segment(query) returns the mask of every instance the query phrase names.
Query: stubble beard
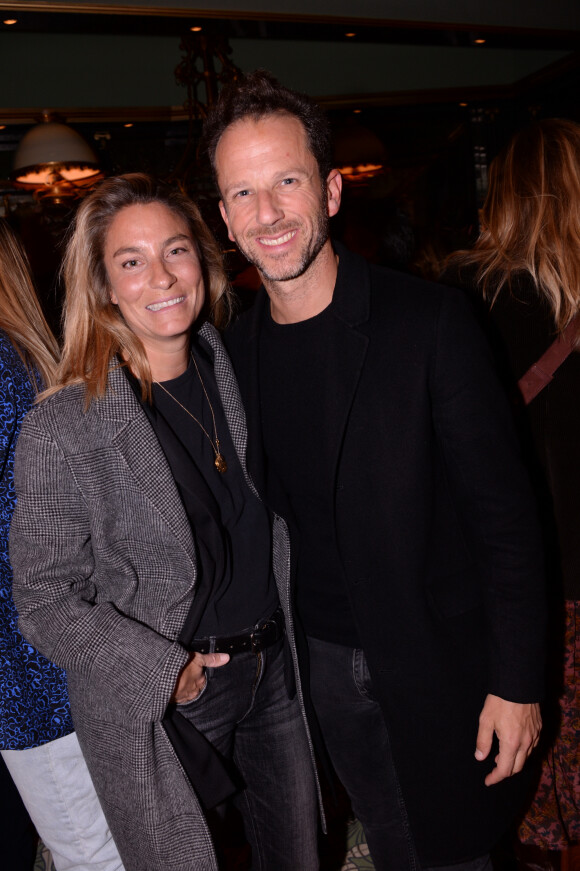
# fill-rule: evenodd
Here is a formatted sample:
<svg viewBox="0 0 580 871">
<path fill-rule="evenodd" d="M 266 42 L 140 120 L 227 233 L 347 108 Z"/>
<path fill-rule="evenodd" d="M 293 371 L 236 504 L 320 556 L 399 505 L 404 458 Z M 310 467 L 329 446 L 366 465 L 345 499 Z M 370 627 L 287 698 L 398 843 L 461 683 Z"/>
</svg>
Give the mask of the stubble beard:
<svg viewBox="0 0 580 871">
<path fill-rule="evenodd" d="M 317 211 L 311 239 L 299 253 L 298 261 L 286 262 L 290 258 L 282 255 L 278 261 L 269 262 L 247 244 L 236 238 L 236 243 L 244 256 L 258 271 L 263 281 L 268 282 L 281 282 L 288 281 L 298 278 L 304 274 L 316 259 L 329 237 L 329 219 L 323 207 Z M 253 234 L 253 238 L 261 234 L 257 232 Z"/>
</svg>

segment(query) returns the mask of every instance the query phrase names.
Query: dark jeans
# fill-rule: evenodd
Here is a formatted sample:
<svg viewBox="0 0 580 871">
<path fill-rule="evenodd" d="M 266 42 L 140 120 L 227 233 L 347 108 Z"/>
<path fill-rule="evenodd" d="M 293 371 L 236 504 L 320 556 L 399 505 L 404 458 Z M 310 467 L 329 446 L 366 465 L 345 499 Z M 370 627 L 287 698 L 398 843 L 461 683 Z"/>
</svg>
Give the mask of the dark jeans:
<svg viewBox="0 0 580 871">
<path fill-rule="evenodd" d="M 262 652 L 235 654 L 226 666 L 207 670 L 207 684 L 199 697 L 189 704 L 179 706 L 180 713 L 191 721 L 225 757 L 232 760 L 246 785 L 236 800 L 243 817 L 246 836 L 252 848 L 252 871 L 314 871 L 318 868 L 317 847 L 317 798 L 311 758 L 304 726 L 297 700 L 288 698 L 284 680 L 283 641 Z"/>
<path fill-rule="evenodd" d="M 309 637 L 312 700 L 319 720 L 329 755 L 337 773 L 350 798 L 353 810 L 363 827 L 376 871 L 422 871 L 414 847 L 412 835 L 392 757 L 388 733 L 380 707 L 373 696 L 371 680 L 363 651 Z M 489 856 L 483 856 L 469 862 L 440 867 L 433 871 L 492 871 Z"/>
</svg>

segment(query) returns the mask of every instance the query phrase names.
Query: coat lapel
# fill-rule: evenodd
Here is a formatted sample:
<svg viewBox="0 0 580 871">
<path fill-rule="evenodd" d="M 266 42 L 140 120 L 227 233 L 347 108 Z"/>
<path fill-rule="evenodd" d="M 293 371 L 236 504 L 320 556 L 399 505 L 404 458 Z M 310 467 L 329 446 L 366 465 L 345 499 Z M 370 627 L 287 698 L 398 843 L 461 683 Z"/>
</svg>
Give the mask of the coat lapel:
<svg viewBox="0 0 580 871">
<path fill-rule="evenodd" d="M 332 304 L 333 317 L 329 339 L 330 369 L 332 376 L 325 399 L 328 416 L 329 445 L 335 478 L 337 473 L 341 450 L 348 421 L 368 351 L 369 339 L 361 328 L 368 321 L 370 301 L 370 277 L 368 267 L 364 260 L 354 255 L 338 243 L 336 249 L 339 256 L 339 269 Z"/>
<path fill-rule="evenodd" d="M 96 401 L 95 407 L 100 416 L 115 427 L 112 440 L 140 487 L 181 543 L 191 560 L 195 572 L 195 549 L 190 525 L 170 469 L 162 449 L 145 414 L 139 404 L 122 370 L 118 368 L 109 372 L 109 388 L 104 397 Z"/>
<path fill-rule="evenodd" d="M 369 340 L 363 329 L 369 316 L 370 298 L 370 274 L 365 260 L 353 254 L 338 243 L 335 247 L 339 257 L 339 271 L 333 299 L 333 318 L 329 340 L 330 346 L 332 379 L 328 385 L 328 392 L 324 399 L 328 412 L 333 468 L 336 473 L 347 423 L 367 354 Z M 243 325 L 243 347 L 235 338 L 237 373 L 246 409 L 248 441 L 247 454 L 248 469 L 260 492 L 266 494 L 270 505 L 289 519 L 291 510 L 279 486 L 267 474 L 267 464 L 262 437 L 259 368 L 259 339 L 262 320 L 269 304 L 267 293 L 262 287 L 252 308 L 244 317 L 248 320 Z"/>
<path fill-rule="evenodd" d="M 267 466 L 262 435 L 261 410 L 259 375 L 259 336 L 263 315 L 269 303 L 265 289 L 262 286 L 251 309 L 244 316 L 243 331 L 236 333 L 234 342 L 235 350 L 236 376 L 239 383 L 247 418 L 247 438 L 248 442 L 246 455 L 248 470 L 260 493 L 268 495 L 268 501 L 272 504 L 271 496 L 268 492 L 266 473 Z"/>
<path fill-rule="evenodd" d="M 211 347 L 214 359 L 214 369 L 217 383 L 233 443 L 241 465 L 247 483 L 254 494 L 258 496 L 258 491 L 263 492 L 260 479 L 262 466 L 258 464 L 254 464 L 250 467 L 248 452 L 248 424 L 238 385 L 233 370 L 232 365 L 217 330 L 209 324 L 204 324 L 198 333 Z M 250 432 L 250 445 L 254 441 L 255 433 Z M 257 444 L 261 445 L 261 433 Z M 253 422 L 253 413 L 248 419 Z"/>
</svg>

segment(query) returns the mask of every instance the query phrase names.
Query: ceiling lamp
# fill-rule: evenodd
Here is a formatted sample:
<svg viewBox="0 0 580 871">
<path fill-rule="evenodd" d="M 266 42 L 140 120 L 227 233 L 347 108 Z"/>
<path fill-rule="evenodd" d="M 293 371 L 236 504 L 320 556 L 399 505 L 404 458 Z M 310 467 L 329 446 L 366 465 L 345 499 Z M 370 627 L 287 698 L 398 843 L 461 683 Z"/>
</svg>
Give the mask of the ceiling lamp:
<svg viewBox="0 0 580 871">
<path fill-rule="evenodd" d="M 55 120 L 51 113 L 43 111 L 42 122 L 27 132 L 22 139 L 16 152 L 11 178 L 16 186 L 33 191 L 40 198 L 49 198 L 56 202 L 80 196 L 97 181 L 103 178 L 95 154 L 80 134 L 65 124 Z"/>
<path fill-rule="evenodd" d="M 354 119 L 350 119 L 344 126 L 337 131 L 335 138 L 335 164 L 345 179 L 352 184 L 364 184 L 376 176 L 384 173 L 387 160 L 386 149 L 377 135 Z"/>
</svg>

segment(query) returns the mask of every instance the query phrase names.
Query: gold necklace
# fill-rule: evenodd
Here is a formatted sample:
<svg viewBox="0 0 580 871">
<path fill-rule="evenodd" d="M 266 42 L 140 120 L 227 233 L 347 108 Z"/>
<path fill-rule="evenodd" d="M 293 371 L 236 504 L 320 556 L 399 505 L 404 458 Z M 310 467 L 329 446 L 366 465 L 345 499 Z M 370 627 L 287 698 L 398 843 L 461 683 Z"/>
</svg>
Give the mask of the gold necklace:
<svg viewBox="0 0 580 871">
<path fill-rule="evenodd" d="M 218 472 L 224 474 L 227 470 L 227 463 L 223 455 L 220 450 L 220 444 L 218 436 L 214 411 L 194 356 L 190 351 L 190 357 L 193 362 L 211 413 L 213 424 L 215 442 L 200 421 L 161 383 L 155 380 L 152 382 L 158 386 L 171 398 L 196 422 L 206 436 L 210 443 L 215 454 L 214 465 Z"/>
</svg>

